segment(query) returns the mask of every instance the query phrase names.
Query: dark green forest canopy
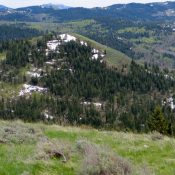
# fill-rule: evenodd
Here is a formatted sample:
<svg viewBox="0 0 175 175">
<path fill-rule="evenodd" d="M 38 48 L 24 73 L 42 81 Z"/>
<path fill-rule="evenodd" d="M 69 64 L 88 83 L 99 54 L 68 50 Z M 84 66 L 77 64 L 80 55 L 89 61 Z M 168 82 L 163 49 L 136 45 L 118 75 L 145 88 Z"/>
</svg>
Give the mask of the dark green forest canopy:
<svg viewBox="0 0 175 175">
<path fill-rule="evenodd" d="M 79 97 L 83 97 L 87 99 L 98 97 L 105 99 L 112 96 L 118 92 L 123 91 L 134 91 L 138 92 L 145 93 L 155 90 L 161 91 L 165 91 L 174 86 L 174 81 L 170 79 L 166 79 L 163 74 L 164 73 L 160 73 L 152 72 L 151 74 L 146 71 L 144 67 L 137 65 L 133 60 L 130 66 L 129 72 L 126 76 L 116 70 L 107 68 L 106 64 L 99 61 L 92 61 L 89 59 L 91 54 L 90 49 L 72 42 L 70 42 L 62 47 L 61 49 L 63 53 L 66 52 L 67 54 L 65 59 L 69 68 L 71 68 L 74 70 L 72 75 L 69 71 L 58 71 L 53 70 L 50 75 L 44 78 L 45 83 L 51 90 L 55 95 L 67 94 L 71 95 L 78 95 Z M 62 52 L 54 58 L 61 57 Z"/>
<path fill-rule="evenodd" d="M 29 38 L 30 38 L 41 35 L 43 33 L 35 29 L 28 28 L 25 24 L 26 23 L 21 23 L 19 24 L 6 24 L 0 25 L 0 41 L 18 40 L 20 39 Z"/>
<path fill-rule="evenodd" d="M 90 58 L 92 55 L 91 50 L 93 49 L 89 46 L 87 47 L 82 45 L 75 42 L 70 42 L 61 46 L 60 47 L 60 53 L 55 54 L 51 54 L 47 59 L 45 53 L 46 44 L 41 45 L 39 52 L 37 48 L 33 47 L 31 43 L 27 41 L 17 41 L 12 43 L 7 52 L 7 57 L 5 61 L 5 65 L 10 65 L 16 67 L 21 67 L 25 66 L 29 63 L 33 63 L 40 59 L 39 66 L 43 65 L 46 60 L 53 59 L 58 60 L 64 58 L 65 66 L 65 71 L 61 71 L 54 69 L 45 77 L 40 81 L 45 85 L 43 86 L 48 86 L 52 93 L 59 95 L 63 94 L 68 95 L 72 95 L 89 99 L 98 97 L 101 98 L 106 98 L 114 95 L 119 91 L 134 91 L 138 92 L 145 93 L 155 90 L 161 91 L 163 92 L 174 86 L 174 82 L 171 78 L 167 79 L 162 72 L 157 72 L 156 68 L 154 68 L 151 73 L 146 71 L 144 67 L 137 65 L 133 60 L 129 68 L 129 72 L 125 75 L 119 72 L 112 68 L 108 68 L 105 63 L 102 63 L 98 60 L 93 62 Z M 69 69 L 73 69 L 73 73 L 70 72 Z M 32 53 L 32 57 L 28 54 L 25 53 Z"/>
<path fill-rule="evenodd" d="M 48 88 L 47 94 L 43 95 L 36 94 L 29 97 L 18 97 L 15 99 L 5 99 L 1 96 L 0 115 L 3 119 L 14 119 L 19 118 L 28 121 L 33 121 L 46 120 L 44 117 L 44 111 L 48 111 L 54 118 L 51 122 L 62 123 L 91 125 L 100 128 L 112 128 L 125 130 L 142 131 L 149 131 L 149 127 L 147 124 L 149 116 L 157 104 L 160 104 L 161 98 L 165 94 L 174 88 L 175 84 L 174 79 L 165 77 L 165 73 L 155 66 L 151 67 L 145 66 L 141 66 L 132 61 L 127 73 L 112 67 L 108 67 L 105 62 L 100 62 L 100 60 L 91 60 L 93 47 L 82 45 L 78 42 L 73 41 L 60 45 L 58 53 L 50 53 L 47 57 L 45 53 L 46 45 L 48 40 L 54 39 L 54 36 L 49 35 L 39 39 L 36 43 L 26 40 L 8 42 L 8 48 L 1 48 L 7 51 L 6 60 L 1 62 L 2 73 L 1 74 L 1 81 L 14 84 L 26 83 L 26 81 L 25 75 L 19 78 L 19 70 L 29 65 L 33 65 L 38 68 L 44 69 L 46 61 L 50 61 L 54 59 L 57 64 L 50 69 L 46 68 L 46 75 L 41 78 L 36 78 L 27 83 L 31 83 Z M 85 101 L 90 102 L 99 102 L 104 105 L 100 109 L 93 106 L 95 105 L 85 106 L 81 103 Z M 170 123 L 172 114 L 171 110 L 167 106 L 164 110 L 167 122 Z M 174 128 L 174 121 L 172 125 Z M 123 64 L 123 70 L 125 67 Z"/>
</svg>

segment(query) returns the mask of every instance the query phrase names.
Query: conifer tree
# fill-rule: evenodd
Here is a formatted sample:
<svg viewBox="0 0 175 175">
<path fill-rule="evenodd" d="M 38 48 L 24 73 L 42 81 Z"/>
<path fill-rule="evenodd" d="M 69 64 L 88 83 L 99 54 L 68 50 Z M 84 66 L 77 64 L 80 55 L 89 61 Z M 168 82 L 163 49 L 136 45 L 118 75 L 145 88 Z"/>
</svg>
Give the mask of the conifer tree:
<svg viewBox="0 0 175 175">
<path fill-rule="evenodd" d="M 151 131 L 158 131 L 158 132 L 163 134 L 167 134 L 168 128 L 168 124 L 166 120 L 165 119 L 164 115 L 160 106 L 157 106 L 154 111 L 151 115 L 149 119 L 148 125 Z"/>
</svg>

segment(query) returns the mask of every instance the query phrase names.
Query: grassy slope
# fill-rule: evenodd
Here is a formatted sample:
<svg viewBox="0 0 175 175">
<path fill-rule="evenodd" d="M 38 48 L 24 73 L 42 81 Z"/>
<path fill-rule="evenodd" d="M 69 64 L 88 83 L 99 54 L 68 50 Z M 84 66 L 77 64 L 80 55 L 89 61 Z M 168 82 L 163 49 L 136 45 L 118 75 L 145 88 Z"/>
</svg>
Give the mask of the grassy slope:
<svg viewBox="0 0 175 175">
<path fill-rule="evenodd" d="M 6 54 L 7 53 L 4 52 L 0 53 L 0 61 L 4 61 L 2 60 L 6 59 Z"/>
<path fill-rule="evenodd" d="M 72 175 L 77 174 L 82 162 L 82 156 L 75 150 L 77 140 L 87 140 L 98 145 L 107 147 L 108 148 L 119 155 L 127 159 L 134 165 L 137 167 L 147 166 L 148 169 L 152 169 L 156 175 L 165 175 L 175 174 L 175 161 L 174 157 L 175 151 L 175 139 L 165 137 L 162 139 L 153 141 L 151 135 L 141 135 L 129 133 L 116 132 L 98 131 L 94 129 L 85 129 L 70 127 L 63 127 L 54 125 L 34 124 L 25 124 L 19 121 L 12 122 L 0 121 L 0 175 L 18 175 L 22 174 L 33 175 L 33 174 L 40 175 L 57 175 L 55 174 L 64 175 Z M 54 142 L 55 143 L 63 148 L 67 152 L 69 156 L 67 163 L 64 163 L 60 160 L 47 158 L 42 151 L 44 147 L 50 148 Z M 45 144 L 46 142 L 50 144 Z"/>
<path fill-rule="evenodd" d="M 120 66 L 125 64 L 129 64 L 131 60 L 129 57 L 119 51 L 116 50 L 101 44 L 95 41 L 81 35 L 77 34 L 72 34 L 75 36 L 79 38 L 79 39 L 90 43 L 91 45 L 100 50 L 105 50 L 107 51 L 107 55 L 106 55 L 105 59 L 109 65 L 114 66 Z"/>
</svg>

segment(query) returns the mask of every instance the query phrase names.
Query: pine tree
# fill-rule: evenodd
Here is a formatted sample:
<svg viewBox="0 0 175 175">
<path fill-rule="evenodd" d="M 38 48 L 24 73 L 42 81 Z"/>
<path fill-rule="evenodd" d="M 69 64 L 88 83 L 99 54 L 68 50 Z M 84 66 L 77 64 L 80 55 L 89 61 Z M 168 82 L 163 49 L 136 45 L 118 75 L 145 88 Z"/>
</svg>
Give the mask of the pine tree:
<svg viewBox="0 0 175 175">
<path fill-rule="evenodd" d="M 165 119 L 164 115 L 160 106 L 157 106 L 154 111 L 151 115 L 149 119 L 148 125 L 151 131 L 158 131 L 158 132 L 163 134 L 167 134 L 168 128 L 168 124 L 166 120 Z"/>
</svg>

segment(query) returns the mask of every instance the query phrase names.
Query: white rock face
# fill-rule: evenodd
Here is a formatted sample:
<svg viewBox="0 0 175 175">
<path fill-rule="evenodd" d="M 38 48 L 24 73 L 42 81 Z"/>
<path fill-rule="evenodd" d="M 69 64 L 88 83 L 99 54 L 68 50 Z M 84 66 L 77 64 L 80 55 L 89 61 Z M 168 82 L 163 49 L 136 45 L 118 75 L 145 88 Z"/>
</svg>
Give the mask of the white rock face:
<svg viewBox="0 0 175 175">
<path fill-rule="evenodd" d="M 26 84 L 24 84 L 22 89 L 20 90 L 19 95 L 19 96 L 23 96 L 29 94 L 30 96 L 32 92 L 46 92 L 47 90 L 47 88 L 40 87 L 38 86 L 34 86 Z"/>
<path fill-rule="evenodd" d="M 76 41 L 76 37 L 72 36 L 68 34 L 62 34 L 58 36 L 62 39 L 60 40 L 63 40 L 65 42 Z"/>
</svg>

